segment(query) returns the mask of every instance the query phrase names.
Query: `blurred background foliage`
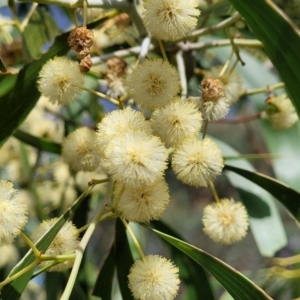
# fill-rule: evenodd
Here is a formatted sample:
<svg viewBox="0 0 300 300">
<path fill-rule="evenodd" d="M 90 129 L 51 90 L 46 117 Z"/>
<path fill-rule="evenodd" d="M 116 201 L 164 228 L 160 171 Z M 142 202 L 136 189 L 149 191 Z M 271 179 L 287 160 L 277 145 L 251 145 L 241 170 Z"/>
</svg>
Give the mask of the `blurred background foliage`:
<svg viewBox="0 0 300 300">
<path fill-rule="evenodd" d="M 230 25 L 230 35 L 238 39 L 259 39 L 264 47 L 239 47 L 239 53 L 244 65 L 238 64 L 235 70 L 241 80 L 243 89 L 239 101 L 232 106 L 225 122 L 216 122 L 209 125 L 208 133 L 220 146 L 227 165 L 263 174 L 279 180 L 293 189 L 289 190 L 283 185 L 272 186 L 270 181 L 264 181 L 258 176 L 255 181 L 248 173 L 243 177 L 229 167 L 215 182 L 220 198 L 234 198 L 243 201 L 250 215 L 251 231 L 242 242 L 229 246 L 214 244 L 202 231 L 202 210 L 213 199 L 209 189 L 188 187 L 177 180 L 171 170 L 167 170 L 167 180 L 170 186 L 171 202 L 162 219 L 163 223 L 152 222 L 153 227 L 168 234 L 170 229 L 163 224 L 169 224 L 182 239 L 220 259 L 245 275 L 260 286 L 274 299 L 295 299 L 300 297 L 298 263 L 286 268 L 277 266 L 273 257 L 288 257 L 298 254 L 300 249 L 299 228 L 295 220 L 299 222 L 300 156 L 299 121 L 292 128 L 282 131 L 274 131 L 267 121 L 258 119 L 248 122 L 229 122 L 261 112 L 266 106 L 266 92 L 256 94 L 246 93 L 252 89 L 267 87 L 281 81 L 285 82 L 286 90 L 275 90 L 275 94 L 286 92 L 292 100 L 296 110 L 300 112 L 299 88 L 300 84 L 300 40 L 299 36 L 300 4 L 297 0 L 283 1 L 210 1 L 199 2 L 202 12 L 199 22 L 199 28 L 213 26 L 231 17 L 236 9 L 242 16 Z M 69 50 L 66 39 L 73 20 L 71 9 L 51 5 L 39 5 L 33 14 L 22 35 L 14 28 L 0 26 L 0 55 L 9 72 L 0 74 L 0 174 L 2 179 L 11 180 L 20 191 L 29 207 L 30 216 L 25 232 L 30 234 L 43 218 L 59 216 L 69 207 L 84 189 L 91 178 L 98 178 L 102 174 L 73 173 L 62 161 L 60 155 L 60 144 L 67 134 L 82 125 L 93 128 L 112 107 L 93 95 L 83 92 L 76 102 L 65 108 L 54 106 L 42 99 L 36 87 L 37 75 L 42 66 L 48 59 L 57 55 L 66 55 Z M 71 299 L 116 299 L 126 298 L 126 282 L 120 277 L 119 287 L 113 270 L 122 268 L 122 262 L 138 257 L 120 224 L 106 220 L 97 229 L 88 246 Z M 184 284 L 177 299 L 232 299 L 219 282 L 181 252 L 167 244 L 155 234 L 142 226 L 134 225 L 134 229 L 146 253 L 158 253 L 172 257 L 181 267 Z M 107 19 L 100 14 L 97 21 L 89 25 L 95 30 L 94 56 L 102 58 L 85 77 L 85 85 L 95 90 L 107 88 L 101 79 L 105 78 L 105 56 L 113 52 L 138 46 L 140 42 L 133 23 L 124 27 L 112 26 L 106 31 L 101 30 Z M 184 54 L 189 95 L 199 96 L 203 72 L 224 64 L 230 55 L 231 45 L 219 47 L 206 46 L 199 50 L 189 51 Z M 68 277 L 68 272 L 62 274 L 45 273 L 29 282 L 21 299 L 59 299 Z M 73 216 L 73 221 L 77 227 L 83 226 L 102 202 L 105 189 L 101 186 L 80 204 Z M 0 24 L 12 18 L 11 10 L 22 20 L 31 8 L 31 4 L 0 0 Z M 25 245 L 19 239 L 14 247 L 2 252 L 8 259 L 1 265 L 0 278 L 4 279 L 14 265 L 27 251 Z M 228 39 L 226 30 L 220 30 L 199 36 L 191 42 L 206 43 Z M 129 52 L 124 58 L 129 65 L 134 61 L 135 55 Z M 262 159 L 244 159 L 248 153 L 262 155 Z M 175 62 L 175 52 L 166 45 L 170 60 Z M 149 55 L 157 56 L 161 53 L 155 46 Z M 263 155 L 270 152 L 275 158 Z"/>
</svg>

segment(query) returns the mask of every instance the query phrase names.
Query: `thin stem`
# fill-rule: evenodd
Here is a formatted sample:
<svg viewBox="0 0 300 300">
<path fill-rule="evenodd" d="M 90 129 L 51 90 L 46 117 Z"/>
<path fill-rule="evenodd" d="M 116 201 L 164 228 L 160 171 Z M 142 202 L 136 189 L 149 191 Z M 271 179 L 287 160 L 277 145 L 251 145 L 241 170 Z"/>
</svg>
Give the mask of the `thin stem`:
<svg viewBox="0 0 300 300">
<path fill-rule="evenodd" d="M 70 260 L 75 258 L 75 253 L 71 254 L 59 255 L 56 256 L 50 255 L 41 255 L 39 259 L 41 261 L 59 261 L 64 262 L 62 261 Z"/>
<path fill-rule="evenodd" d="M 253 115 L 248 116 L 234 119 L 221 119 L 217 121 L 216 122 L 216 123 L 225 124 L 234 124 L 243 123 L 251 121 L 260 119 L 261 113 L 262 112 L 260 112 Z"/>
<path fill-rule="evenodd" d="M 219 197 L 217 193 L 214 185 L 212 181 L 210 180 L 208 181 L 209 185 L 209 186 L 213 194 L 214 198 L 217 203 L 220 203 L 221 202 Z"/>
<path fill-rule="evenodd" d="M 279 264 L 277 265 L 285 266 L 295 264 L 300 262 L 300 254 L 292 256 L 289 257 L 281 258 L 273 258 L 272 260 L 274 264 Z"/>
<path fill-rule="evenodd" d="M 229 28 L 226 28 L 225 30 L 226 32 L 228 37 L 229 37 L 232 48 L 235 53 L 238 60 L 239 61 L 240 61 L 243 67 L 245 64 L 242 60 L 240 56 L 239 49 L 239 47 L 234 43 L 234 39 L 230 32 Z"/>
<path fill-rule="evenodd" d="M 227 70 L 229 65 L 234 53 L 233 50 L 232 50 L 229 56 L 229 57 L 225 63 L 218 76 L 219 78 L 223 77 L 223 76 Z"/>
<path fill-rule="evenodd" d="M 23 32 L 29 21 L 34 12 L 38 5 L 38 3 L 32 3 L 32 4 L 29 11 L 26 16 L 22 22 L 20 26 L 21 31 Z"/>
<path fill-rule="evenodd" d="M 79 269 L 83 256 L 83 254 L 92 235 L 97 225 L 97 220 L 99 220 L 103 214 L 107 206 L 103 206 L 98 213 L 93 219 L 86 231 L 75 251 L 75 259 L 73 267 L 66 287 L 60 300 L 68 300 L 70 296 L 74 286 Z"/>
<path fill-rule="evenodd" d="M 140 47 L 140 51 L 139 55 L 138 60 L 139 63 L 143 61 L 146 57 L 148 54 L 151 43 L 151 38 L 150 36 L 146 36 L 143 40 Z"/>
<path fill-rule="evenodd" d="M 210 120 L 206 119 L 204 121 L 203 131 L 202 135 L 202 139 L 204 139 L 206 135 L 209 121 Z"/>
<path fill-rule="evenodd" d="M 280 83 L 277 83 L 273 85 L 259 88 L 246 90 L 243 95 L 252 95 L 260 93 L 263 93 L 267 91 L 268 90 L 273 90 L 278 89 L 286 87 L 285 86 L 283 82 L 278 82 Z"/>
<path fill-rule="evenodd" d="M 112 98 L 107 95 L 104 94 L 100 92 L 98 92 L 83 86 L 76 86 L 80 88 L 81 88 L 81 89 L 89 92 L 97 96 L 107 100 L 116 105 L 117 106 L 119 106 L 119 101 L 115 100 L 117 99 Z"/>
<path fill-rule="evenodd" d="M 126 228 L 127 231 L 131 237 L 135 245 L 135 246 L 141 257 L 143 260 L 145 257 L 145 256 L 140 245 L 137 240 L 134 234 L 129 225 L 125 219 L 120 217 L 121 220 Z"/>
<path fill-rule="evenodd" d="M 107 182 L 109 182 L 109 178 L 104 178 L 106 179 L 101 179 L 99 180 L 93 179 L 89 181 L 88 185 L 91 186 L 91 185 L 95 186 L 95 185 Z"/>
<path fill-rule="evenodd" d="M 224 79 L 225 83 L 226 82 L 230 79 L 229 78 L 233 72 L 239 60 L 240 59 L 236 59 L 235 63 L 233 65 L 229 71 L 226 75 Z"/>
<path fill-rule="evenodd" d="M 16 9 L 15 2 L 14 0 L 8 0 L 8 5 L 10 9 L 13 16 L 14 22 L 16 23 L 14 23 L 18 31 L 22 34 L 22 30 L 21 25 L 18 18 Z"/>
<path fill-rule="evenodd" d="M 281 154 L 271 153 L 261 153 L 259 154 L 241 154 L 237 156 L 223 156 L 224 160 L 229 160 L 246 159 L 276 159 L 281 157 Z"/>
<path fill-rule="evenodd" d="M 161 53 L 163 57 L 164 60 L 168 61 L 168 59 L 166 53 L 165 48 L 161 40 L 158 40 L 159 47 L 161 51 Z"/>
<path fill-rule="evenodd" d="M 34 254 L 37 258 L 40 258 L 41 254 L 41 252 L 37 249 L 35 245 L 24 232 L 21 231 L 20 234 L 20 236 L 25 242 L 32 250 Z"/>
<path fill-rule="evenodd" d="M 191 34 L 186 37 L 186 39 L 193 39 L 200 36 L 208 34 L 210 34 L 216 31 L 221 30 L 230 26 L 240 19 L 240 17 L 239 13 L 235 12 L 232 16 L 217 24 L 212 26 L 203 28 L 198 30 L 193 31 Z"/>
<path fill-rule="evenodd" d="M 187 95 L 187 82 L 185 66 L 183 56 L 183 52 L 184 51 L 180 50 L 176 53 L 176 59 L 177 67 L 179 75 L 181 86 L 181 98 L 182 100 L 186 99 Z"/>
<path fill-rule="evenodd" d="M 124 183 L 116 198 L 113 204 L 113 210 L 116 210 L 119 202 L 125 190 L 125 185 Z"/>
<path fill-rule="evenodd" d="M 21 276 L 33 268 L 34 268 L 40 263 L 38 262 L 40 261 L 36 260 L 30 264 L 23 269 L 18 272 L 15 274 L 11 276 L 6 278 L 4 281 L 0 282 L 0 289 L 7 284 L 13 281 Z"/>
<path fill-rule="evenodd" d="M 83 0 L 83 27 L 86 27 L 87 23 L 87 0 Z"/>
</svg>

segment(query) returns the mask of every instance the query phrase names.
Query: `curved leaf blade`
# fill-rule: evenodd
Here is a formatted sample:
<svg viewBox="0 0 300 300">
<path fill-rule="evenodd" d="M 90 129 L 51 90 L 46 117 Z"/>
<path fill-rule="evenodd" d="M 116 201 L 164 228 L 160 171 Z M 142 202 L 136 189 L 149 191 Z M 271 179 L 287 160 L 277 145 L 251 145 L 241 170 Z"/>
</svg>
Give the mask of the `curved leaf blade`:
<svg viewBox="0 0 300 300">
<path fill-rule="evenodd" d="M 259 39 L 263 42 L 265 50 L 284 82 L 288 93 L 299 115 L 300 115 L 300 106 L 299 91 L 300 79 L 299 75 L 300 47 L 300 37 L 299 30 L 277 6 L 272 1 L 262 0 L 243 1 L 237 0 L 229 0 L 245 19 L 247 23 L 255 33 Z"/>
<path fill-rule="evenodd" d="M 113 282 L 113 278 L 115 267 L 116 261 L 115 263 L 114 251 L 115 247 L 113 244 L 98 274 L 92 293 L 93 296 L 96 296 L 101 297 L 102 300 L 111 300 L 112 286 Z"/>
<path fill-rule="evenodd" d="M 242 274 L 225 263 L 217 258 L 202 250 L 194 246 L 154 229 L 148 228 L 184 253 L 207 270 L 209 272 L 217 279 L 232 296 L 235 299 L 240 300 L 253 299 L 260 300 L 273 299 L 264 292 L 261 288 L 256 285 Z"/>
<path fill-rule="evenodd" d="M 225 167 L 226 170 L 234 172 L 262 187 L 280 201 L 295 218 L 300 223 L 300 193 L 294 190 L 288 186 L 281 182 L 277 180 L 266 175 L 262 174 L 258 172 L 253 172 L 239 168 L 227 165 Z"/>
<path fill-rule="evenodd" d="M 61 228 L 88 193 L 89 192 L 84 192 L 73 204 L 55 223 L 42 237 L 36 244 L 37 249 L 43 252 L 45 252 Z M 13 281 L 3 287 L 1 291 L 1 298 L 3 299 L 18 300 L 21 296 L 27 284 L 31 278 L 35 269 L 33 268 L 27 272 Z M 30 264 L 35 261 L 35 256 L 31 250 L 30 249 L 26 255 L 23 258 L 13 269 L 10 273 L 9 276 L 13 275 L 17 273 L 22 270 Z"/>
<path fill-rule="evenodd" d="M 168 243 L 165 244 L 170 247 L 171 256 L 175 263 L 179 268 L 180 272 L 179 273 L 182 280 L 187 290 L 186 299 L 196 299 L 215 300 L 207 275 L 204 270 L 199 264 L 195 264 L 192 259 L 182 253 L 182 252 L 172 245 Z M 164 233 L 172 236 L 182 240 L 178 233 L 161 221 L 152 221 L 151 224 L 156 229 Z M 201 285 L 198 283 L 201 282 Z"/>
<path fill-rule="evenodd" d="M 134 299 L 129 289 L 128 284 L 128 277 L 129 271 L 134 262 L 133 259 L 128 241 L 125 228 L 121 220 L 119 218 L 116 220 L 115 243 L 115 258 L 117 271 L 117 275 L 120 289 L 123 299 L 130 300 L 134 300 Z"/>
</svg>

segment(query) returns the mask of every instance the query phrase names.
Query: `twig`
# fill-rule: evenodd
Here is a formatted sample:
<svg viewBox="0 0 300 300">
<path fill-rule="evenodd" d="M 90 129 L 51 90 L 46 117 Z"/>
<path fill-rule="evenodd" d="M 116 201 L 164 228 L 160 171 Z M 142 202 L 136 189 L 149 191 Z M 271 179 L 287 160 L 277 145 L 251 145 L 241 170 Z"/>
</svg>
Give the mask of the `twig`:
<svg viewBox="0 0 300 300">
<path fill-rule="evenodd" d="M 179 75 L 181 86 L 181 98 L 182 100 L 186 99 L 187 95 L 187 82 L 185 66 L 183 56 L 183 51 L 181 50 L 179 50 L 176 55 L 176 61 Z"/>
</svg>

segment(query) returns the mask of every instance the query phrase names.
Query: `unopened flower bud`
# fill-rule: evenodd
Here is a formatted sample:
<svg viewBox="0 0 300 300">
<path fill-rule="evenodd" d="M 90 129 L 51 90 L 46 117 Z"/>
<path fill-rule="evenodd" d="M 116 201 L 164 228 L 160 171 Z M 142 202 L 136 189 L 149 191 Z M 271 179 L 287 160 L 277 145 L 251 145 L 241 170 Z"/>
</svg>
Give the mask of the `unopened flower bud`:
<svg viewBox="0 0 300 300">
<path fill-rule="evenodd" d="M 90 54 L 88 55 L 81 60 L 80 65 L 79 63 L 81 73 L 85 73 L 89 71 L 93 64 L 91 59 Z"/>
</svg>

